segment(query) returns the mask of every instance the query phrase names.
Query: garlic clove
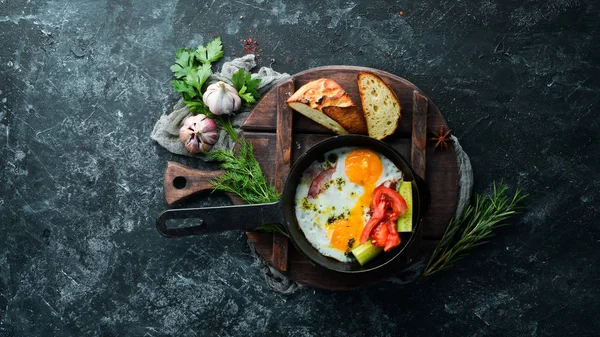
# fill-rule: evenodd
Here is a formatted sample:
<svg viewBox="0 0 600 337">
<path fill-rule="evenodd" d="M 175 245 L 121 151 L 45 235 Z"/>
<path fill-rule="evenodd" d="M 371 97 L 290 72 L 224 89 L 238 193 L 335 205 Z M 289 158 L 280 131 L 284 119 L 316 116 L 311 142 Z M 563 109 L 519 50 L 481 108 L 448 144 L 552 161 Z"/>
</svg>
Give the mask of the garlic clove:
<svg viewBox="0 0 600 337">
<path fill-rule="evenodd" d="M 202 114 L 194 116 L 190 116 L 185 119 L 179 133 L 179 139 L 183 142 L 185 147 L 189 152 L 193 153 L 208 152 L 218 140 L 218 128 L 215 121 Z"/>
<path fill-rule="evenodd" d="M 234 87 L 224 82 L 220 81 L 208 86 L 203 96 L 203 101 L 212 113 L 216 115 L 228 114 L 238 110 L 241 106 L 241 100 L 237 91 Z"/>
</svg>

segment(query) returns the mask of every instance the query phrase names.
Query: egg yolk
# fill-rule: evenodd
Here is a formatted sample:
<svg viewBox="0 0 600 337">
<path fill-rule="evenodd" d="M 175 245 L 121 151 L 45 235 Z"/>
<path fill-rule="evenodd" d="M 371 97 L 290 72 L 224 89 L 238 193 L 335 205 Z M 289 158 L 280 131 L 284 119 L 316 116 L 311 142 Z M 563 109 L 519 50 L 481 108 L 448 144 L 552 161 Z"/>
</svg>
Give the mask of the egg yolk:
<svg viewBox="0 0 600 337">
<path fill-rule="evenodd" d="M 347 219 L 338 220 L 331 224 L 328 230 L 328 234 L 331 239 L 331 246 L 342 251 L 346 251 L 357 246 L 364 226 L 364 209 L 370 207 L 372 196 L 376 183 L 383 171 L 383 165 L 377 154 L 372 151 L 365 149 L 358 149 L 349 153 L 345 160 L 345 173 L 350 181 L 364 187 L 364 193 L 350 211 Z"/>
<path fill-rule="evenodd" d="M 350 181 L 358 185 L 364 186 L 368 184 L 375 184 L 379 178 L 383 170 L 383 165 L 377 154 L 372 151 L 365 149 L 357 149 L 348 154 L 345 160 L 345 171 L 346 175 Z"/>
<path fill-rule="evenodd" d="M 364 225 L 362 219 L 359 217 L 353 217 L 350 215 L 348 219 L 340 219 L 331 224 L 328 229 L 328 234 L 330 238 L 330 245 L 336 249 L 342 251 L 346 251 L 353 248 L 360 243 L 360 238 Z"/>
</svg>

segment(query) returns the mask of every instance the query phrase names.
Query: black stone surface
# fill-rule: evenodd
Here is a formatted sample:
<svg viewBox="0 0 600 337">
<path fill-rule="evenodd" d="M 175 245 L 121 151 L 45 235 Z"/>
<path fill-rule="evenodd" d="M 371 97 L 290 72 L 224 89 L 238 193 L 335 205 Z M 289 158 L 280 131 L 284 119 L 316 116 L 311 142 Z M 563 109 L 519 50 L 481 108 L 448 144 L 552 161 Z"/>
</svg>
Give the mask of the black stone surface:
<svg viewBox="0 0 600 337">
<path fill-rule="evenodd" d="M 0 336 L 246 336 L 251 335 L 320 336 L 600 336 L 600 225 L 598 220 L 599 194 L 600 7 L 596 1 L 564 0 L 534 1 L 404 1 L 400 2 L 327 0 L 318 2 L 149 0 L 66 1 L 0 0 L 0 297 Z M 222 37 L 228 59 L 243 53 L 243 39 L 252 37 L 260 42 L 259 62 L 290 74 L 316 66 L 342 64 L 376 67 L 407 78 L 421 88 L 440 108 L 472 160 L 476 179 L 475 192 L 485 193 L 493 180 L 501 180 L 530 192 L 529 211 L 450 270 L 426 282 L 404 286 L 386 282 L 355 291 L 338 293 L 304 288 L 287 297 L 266 288 L 241 232 L 233 232 L 202 238 L 167 240 L 153 228 L 156 215 L 167 207 L 162 198 L 162 174 L 168 159 L 199 168 L 212 167 L 199 161 L 171 155 L 148 138 L 154 122 L 177 101 L 169 70 L 176 48 L 209 42 L 211 35 Z M 199 205 L 224 204 L 227 199 L 209 194 L 194 202 Z"/>
</svg>

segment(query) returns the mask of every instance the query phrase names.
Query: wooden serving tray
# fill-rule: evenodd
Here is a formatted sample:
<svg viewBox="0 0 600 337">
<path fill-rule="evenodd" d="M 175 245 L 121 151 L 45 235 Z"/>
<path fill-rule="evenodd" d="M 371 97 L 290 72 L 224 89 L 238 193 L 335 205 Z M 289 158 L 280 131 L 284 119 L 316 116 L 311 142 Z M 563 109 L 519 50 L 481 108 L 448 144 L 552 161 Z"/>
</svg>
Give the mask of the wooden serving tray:
<svg viewBox="0 0 600 337">
<path fill-rule="evenodd" d="M 451 217 L 454 213 L 458 194 L 458 169 L 453 145 L 447 152 L 433 151 L 433 144 L 426 143 L 432 132 L 448 126 L 438 108 L 413 84 L 402 78 L 377 69 L 349 66 L 327 66 L 312 69 L 293 75 L 291 80 L 282 83 L 268 91 L 256 105 L 242 126 L 243 134 L 253 145 L 256 156 L 267 179 L 281 190 L 292 164 L 299 156 L 316 143 L 333 135 L 330 131 L 302 115 L 291 111 L 284 102 L 293 94 L 294 89 L 318 78 L 328 78 L 334 80 L 344 88 L 356 104 L 361 107 L 357 84 L 358 72 L 365 71 L 377 74 L 395 91 L 402 107 L 402 115 L 395 133 L 384 140 L 410 161 L 414 170 L 428 182 L 431 194 L 431 204 L 424 217 L 419 238 L 406 254 L 405 258 L 372 272 L 352 275 L 334 272 L 313 264 L 293 247 L 284 236 L 278 233 L 246 232 L 247 236 L 262 257 L 290 278 L 302 284 L 325 289 L 338 290 L 352 289 L 391 277 L 401 272 L 430 252 L 442 236 Z M 169 163 L 164 182 L 166 200 L 171 205 L 197 192 L 210 189 L 208 182 L 218 171 L 204 171 L 191 169 L 175 163 Z M 183 191 L 173 188 L 173 179 L 179 175 L 194 176 Z M 232 198 L 233 203 L 240 203 L 240 199 Z"/>
</svg>

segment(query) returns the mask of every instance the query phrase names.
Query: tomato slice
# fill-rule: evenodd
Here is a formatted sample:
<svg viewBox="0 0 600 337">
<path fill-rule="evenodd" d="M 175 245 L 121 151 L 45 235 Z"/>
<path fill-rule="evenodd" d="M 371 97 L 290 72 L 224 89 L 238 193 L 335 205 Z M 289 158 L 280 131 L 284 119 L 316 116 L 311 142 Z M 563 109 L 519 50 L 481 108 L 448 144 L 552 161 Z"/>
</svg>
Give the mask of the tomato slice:
<svg viewBox="0 0 600 337">
<path fill-rule="evenodd" d="M 372 216 L 365 226 L 361 234 L 360 241 L 362 245 L 371 237 L 373 245 L 384 247 L 384 251 L 388 251 L 399 245 L 401 241 L 396 229 L 396 219 L 405 212 L 408 208 L 404 199 L 399 193 L 392 189 L 382 185 L 374 190 L 371 206 L 372 212 Z"/>
<path fill-rule="evenodd" d="M 389 234 L 389 229 L 385 222 L 380 222 L 376 228 L 373 231 L 371 235 L 372 243 L 376 246 L 383 247 L 387 246 L 387 241 L 388 243 L 390 232 Z"/>
<path fill-rule="evenodd" d="M 396 191 L 385 186 L 381 185 L 374 190 L 373 197 L 373 203 L 382 202 L 384 198 L 390 200 L 390 204 L 392 212 L 390 218 L 395 220 L 406 211 L 408 207 L 403 197 Z"/>
<path fill-rule="evenodd" d="M 371 209 L 373 209 L 373 213 L 370 219 L 365 226 L 361 234 L 360 242 L 363 244 L 367 241 L 375 227 L 382 221 L 385 214 L 385 210 L 386 206 L 385 203 L 380 203 L 375 207 Z"/>
<path fill-rule="evenodd" d="M 396 229 L 396 221 L 394 220 L 387 220 L 385 224 L 388 229 L 388 236 L 384 247 L 384 251 L 389 251 L 394 248 L 398 246 L 401 242 L 399 235 L 399 234 Z M 382 222 L 381 226 L 385 225 Z"/>
</svg>

